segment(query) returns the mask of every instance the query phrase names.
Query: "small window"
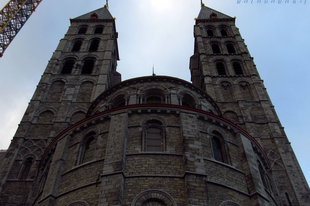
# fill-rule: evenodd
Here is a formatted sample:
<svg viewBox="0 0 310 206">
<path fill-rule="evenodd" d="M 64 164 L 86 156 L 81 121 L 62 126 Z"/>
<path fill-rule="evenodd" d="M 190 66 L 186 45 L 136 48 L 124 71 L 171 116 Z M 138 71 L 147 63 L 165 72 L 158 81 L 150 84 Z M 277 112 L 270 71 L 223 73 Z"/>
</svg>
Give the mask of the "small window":
<svg viewBox="0 0 310 206">
<path fill-rule="evenodd" d="M 95 28 L 94 34 L 102 34 L 103 30 L 103 26 L 99 26 Z"/>
<path fill-rule="evenodd" d="M 62 68 L 61 73 L 62 74 L 71 74 L 75 61 L 73 60 L 66 60 Z"/>
<path fill-rule="evenodd" d="M 97 51 L 99 46 L 99 41 L 100 43 L 99 39 L 94 39 L 93 41 L 92 39 L 89 49 L 89 51 L 93 51 L 91 52 Z"/>
<path fill-rule="evenodd" d="M 93 70 L 95 61 L 94 59 L 87 59 L 84 61 L 84 65 L 83 65 L 81 74 L 91 74 Z"/>
<path fill-rule="evenodd" d="M 95 138 L 93 133 L 92 133 L 88 135 L 87 136 L 84 141 L 83 150 L 82 154 L 81 163 L 85 163 L 90 161 L 93 160 L 94 155 L 96 146 L 96 143 Z"/>
<path fill-rule="evenodd" d="M 148 90 L 147 90 L 144 97 L 145 97 L 144 102 L 147 104 L 161 104 L 165 103 L 165 96 L 162 90 L 160 89 L 150 89 Z"/>
<path fill-rule="evenodd" d="M 91 19 L 98 19 L 98 15 L 95 13 L 94 12 L 91 16 Z"/>
<path fill-rule="evenodd" d="M 221 142 L 220 141 L 217 137 L 212 137 L 212 147 L 214 159 L 221 162 L 224 162 L 223 158 Z"/>
<path fill-rule="evenodd" d="M 82 40 L 76 40 L 76 42 L 75 40 L 71 51 L 74 52 L 78 52 L 80 49 L 82 44 Z"/>
<path fill-rule="evenodd" d="M 220 49 L 218 44 L 212 44 L 212 50 L 214 54 L 219 54 L 220 52 L 221 54 Z"/>
<path fill-rule="evenodd" d="M 146 150 L 147 151 L 162 151 L 162 141 L 161 132 L 160 128 L 152 127 L 151 127 L 147 129 Z"/>
<path fill-rule="evenodd" d="M 243 72 L 241 66 L 239 62 L 234 62 L 233 65 L 234 70 L 236 75 L 243 75 Z"/>
<path fill-rule="evenodd" d="M 227 37 L 228 35 L 226 30 L 224 29 L 219 30 L 221 31 L 222 38 L 223 37 Z"/>
<path fill-rule="evenodd" d="M 235 49 L 233 45 L 234 44 L 229 43 L 226 45 L 228 53 L 235 53 Z"/>
<path fill-rule="evenodd" d="M 184 94 L 182 98 L 182 106 L 188 107 L 195 108 L 195 102 L 194 98 L 190 95 L 188 94 Z"/>
<path fill-rule="evenodd" d="M 219 75 L 226 75 L 226 71 L 223 63 L 222 62 L 218 62 L 217 64 L 216 62 L 216 66 L 218 74 Z"/>
<path fill-rule="evenodd" d="M 213 131 L 212 134 L 211 141 L 213 156 L 216 161 L 220 161 L 221 162 L 226 163 L 228 162 L 228 158 L 227 153 L 224 146 L 224 139 L 222 135 L 217 131 Z"/>
<path fill-rule="evenodd" d="M 217 14 L 213 12 L 212 14 L 211 12 L 210 18 L 213 18 L 211 19 L 216 18 L 217 18 Z"/>
<path fill-rule="evenodd" d="M 87 28 L 88 27 L 84 26 L 80 28 L 78 32 L 78 34 L 86 34 Z"/>
<path fill-rule="evenodd" d="M 33 158 L 27 158 L 24 163 L 22 169 L 20 176 L 21 181 L 22 180 L 26 180 L 28 177 L 28 175 L 31 169 L 33 162 Z"/>
<path fill-rule="evenodd" d="M 148 120 L 146 127 L 146 131 L 144 139 L 144 151 L 156 152 L 160 152 L 163 151 L 164 147 L 164 133 L 162 129 L 162 124 L 160 121 L 156 120 L 150 120 L 149 122 Z"/>
<path fill-rule="evenodd" d="M 116 108 L 125 106 L 126 104 L 125 98 L 124 95 L 120 95 L 118 96 L 113 100 L 111 104 L 112 108 Z"/>
<path fill-rule="evenodd" d="M 208 28 L 207 33 L 208 37 L 213 37 L 214 35 L 213 30 L 209 29 Z"/>
</svg>

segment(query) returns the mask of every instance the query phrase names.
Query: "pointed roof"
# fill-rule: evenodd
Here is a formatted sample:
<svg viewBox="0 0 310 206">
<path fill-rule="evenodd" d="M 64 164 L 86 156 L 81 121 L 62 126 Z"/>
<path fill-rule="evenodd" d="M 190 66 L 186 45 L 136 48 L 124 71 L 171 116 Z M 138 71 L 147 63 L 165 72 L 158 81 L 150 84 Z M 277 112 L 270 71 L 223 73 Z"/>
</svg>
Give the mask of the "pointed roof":
<svg viewBox="0 0 310 206">
<path fill-rule="evenodd" d="M 73 19 L 76 20 L 87 20 L 92 18 L 90 17 L 94 14 L 97 14 L 97 19 L 106 20 L 113 20 L 113 18 L 111 14 L 107 8 L 106 6 L 101 8 L 100 8 L 96 10 L 90 12 L 83 15 L 79 16 Z"/>
<path fill-rule="evenodd" d="M 225 19 L 229 18 L 233 18 L 229 16 L 213 9 L 205 6 L 202 6 L 199 14 L 197 19 L 201 20 L 208 19 L 212 19 L 211 16 L 212 13 L 215 13 L 217 15 L 217 19 L 221 19 L 225 18 Z"/>
</svg>

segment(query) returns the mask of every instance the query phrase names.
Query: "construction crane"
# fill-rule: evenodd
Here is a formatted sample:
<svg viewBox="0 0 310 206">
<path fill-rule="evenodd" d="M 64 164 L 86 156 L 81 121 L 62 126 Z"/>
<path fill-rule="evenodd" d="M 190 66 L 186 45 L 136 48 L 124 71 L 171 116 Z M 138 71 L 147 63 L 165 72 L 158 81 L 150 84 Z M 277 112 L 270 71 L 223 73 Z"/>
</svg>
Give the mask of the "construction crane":
<svg viewBox="0 0 310 206">
<path fill-rule="evenodd" d="M 17 34 L 37 7 L 42 1 L 43 0 L 10 0 L 6 5 L 0 12 L 0 57 L 1 57 L 8 46 L 12 41 Z"/>
</svg>

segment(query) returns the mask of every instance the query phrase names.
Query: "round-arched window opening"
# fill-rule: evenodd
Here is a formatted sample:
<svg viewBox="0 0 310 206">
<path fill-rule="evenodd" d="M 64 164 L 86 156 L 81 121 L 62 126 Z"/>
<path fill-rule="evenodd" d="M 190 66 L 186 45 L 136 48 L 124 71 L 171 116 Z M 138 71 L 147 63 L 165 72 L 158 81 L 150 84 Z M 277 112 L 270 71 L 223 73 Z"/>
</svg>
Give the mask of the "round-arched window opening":
<svg viewBox="0 0 310 206">
<path fill-rule="evenodd" d="M 152 120 L 147 121 L 146 126 L 146 132 L 144 146 L 144 151 L 153 152 L 159 152 L 163 151 L 164 142 L 163 141 L 162 123 L 159 121 L 154 119 Z"/>
<path fill-rule="evenodd" d="M 222 29 L 220 30 L 222 37 L 227 37 L 228 35 L 226 29 Z"/>
<path fill-rule="evenodd" d="M 91 15 L 91 19 L 97 19 L 98 17 L 99 16 L 95 13 Z"/>
<path fill-rule="evenodd" d="M 86 34 L 87 28 L 87 26 L 83 26 L 79 28 L 78 33 L 79 34 Z"/>
<path fill-rule="evenodd" d="M 235 53 L 235 49 L 233 45 L 234 44 L 229 43 L 226 45 L 228 53 Z"/>
<path fill-rule="evenodd" d="M 195 108 L 195 101 L 193 97 L 188 94 L 184 94 L 182 100 L 182 106 L 188 107 Z"/>
<path fill-rule="evenodd" d="M 75 63 L 75 60 L 73 59 L 69 59 L 65 61 L 62 68 L 61 73 L 62 74 L 71 74 L 73 68 Z"/>
<path fill-rule="evenodd" d="M 97 26 L 94 31 L 94 34 L 102 34 L 103 30 L 104 27 L 102 26 Z"/>
<path fill-rule="evenodd" d="M 208 37 L 213 37 L 214 35 L 213 30 L 209 29 L 208 28 L 207 33 Z"/>
<path fill-rule="evenodd" d="M 145 103 L 150 104 L 163 104 L 164 102 L 164 95 L 162 91 L 163 90 L 157 89 L 151 89 L 147 91 L 145 97 Z"/>
<path fill-rule="evenodd" d="M 221 53 L 220 48 L 218 44 L 212 44 L 212 50 L 214 54 L 220 54 Z"/>
<path fill-rule="evenodd" d="M 120 95 L 116 97 L 112 102 L 112 108 L 117 108 L 122 107 L 126 105 L 126 103 L 124 95 Z"/>
<path fill-rule="evenodd" d="M 217 18 L 217 14 L 213 13 L 210 15 L 210 18 Z"/>
<path fill-rule="evenodd" d="M 84 62 L 82 69 L 81 74 L 91 74 L 93 70 L 95 63 L 95 59 L 89 58 L 87 59 L 85 59 Z"/>
<path fill-rule="evenodd" d="M 131 205 L 132 206 L 173 206 L 177 206 L 176 202 L 175 201 L 172 196 L 165 192 L 160 190 L 146 190 L 135 197 Z"/>
</svg>

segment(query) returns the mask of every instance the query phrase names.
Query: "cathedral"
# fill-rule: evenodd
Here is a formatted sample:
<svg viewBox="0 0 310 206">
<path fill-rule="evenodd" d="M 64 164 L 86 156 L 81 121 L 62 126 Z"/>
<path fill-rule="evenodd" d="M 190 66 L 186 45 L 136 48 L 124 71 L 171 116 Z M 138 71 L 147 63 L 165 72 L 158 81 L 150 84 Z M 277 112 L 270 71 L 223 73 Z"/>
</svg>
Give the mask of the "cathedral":
<svg viewBox="0 0 310 206">
<path fill-rule="evenodd" d="M 106 6 L 73 19 L 67 32 L 50 59 L 8 150 L 0 152 L 0 206 L 310 206 L 310 189 L 268 95 L 262 80 L 235 23 L 235 19 L 211 8 L 202 5 L 194 27 L 194 53 L 190 58 L 191 83 L 174 77 L 152 75 L 121 81 L 121 74 L 117 72 L 117 62 L 119 58 L 115 20 Z"/>
</svg>

